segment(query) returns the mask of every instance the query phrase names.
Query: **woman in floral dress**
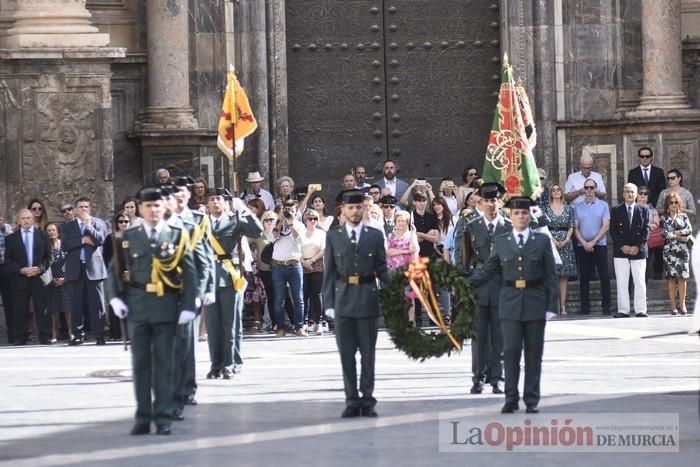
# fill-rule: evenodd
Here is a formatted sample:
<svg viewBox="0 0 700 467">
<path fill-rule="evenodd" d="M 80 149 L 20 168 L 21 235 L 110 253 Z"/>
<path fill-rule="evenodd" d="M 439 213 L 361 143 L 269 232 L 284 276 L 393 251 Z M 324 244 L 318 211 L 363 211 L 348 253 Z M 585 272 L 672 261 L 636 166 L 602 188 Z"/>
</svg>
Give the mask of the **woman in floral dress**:
<svg viewBox="0 0 700 467">
<path fill-rule="evenodd" d="M 672 315 L 680 314 L 685 315 L 687 311 L 685 302 L 689 275 L 690 252 L 689 248 L 692 243 L 692 227 L 689 217 L 683 210 L 680 196 L 673 192 L 668 194 L 664 202 L 664 214 L 661 221 L 662 234 L 666 240 L 663 249 L 663 256 L 664 270 L 666 275 Z M 678 291 L 679 307 L 676 307 L 676 290 Z"/>
<path fill-rule="evenodd" d="M 386 264 L 389 271 L 396 271 L 410 263 L 412 259 L 418 255 L 419 248 L 417 236 L 415 232 L 409 228 L 410 220 L 410 214 L 406 211 L 401 211 L 396 213 L 394 218 L 395 226 L 394 232 L 390 233 L 387 239 Z M 415 323 L 415 310 L 413 297 L 406 297 L 410 299 L 410 307 L 408 313 L 409 320 Z"/>
<path fill-rule="evenodd" d="M 560 295 L 559 299 L 560 305 L 560 313 L 566 316 L 566 299 L 568 282 L 569 278 L 573 278 L 577 275 L 576 266 L 576 259 L 572 243 L 572 239 L 574 228 L 574 214 L 573 210 L 569 204 L 565 202 L 563 195 L 563 191 L 560 185 L 555 183 L 550 186 L 549 191 L 549 204 L 544 210 L 545 215 L 550 219 L 549 229 L 562 262 L 558 269 Z"/>
</svg>

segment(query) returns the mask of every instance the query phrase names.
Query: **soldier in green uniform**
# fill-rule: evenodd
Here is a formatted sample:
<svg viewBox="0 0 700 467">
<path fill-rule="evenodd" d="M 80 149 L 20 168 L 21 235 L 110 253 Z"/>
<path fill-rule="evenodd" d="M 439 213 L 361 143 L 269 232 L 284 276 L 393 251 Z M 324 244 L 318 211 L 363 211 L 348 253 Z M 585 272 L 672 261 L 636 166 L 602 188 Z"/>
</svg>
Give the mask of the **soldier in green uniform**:
<svg viewBox="0 0 700 467">
<path fill-rule="evenodd" d="M 157 434 L 169 435 L 172 416 L 174 412 L 173 395 L 173 348 L 177 325 L 186 323 L 195 319 L 196 274 L 193 256 L 187 247 L 189 236 L 186 230 L 165 224 L 165 208 L 162 189 L 158 188 L 145 188 L 139 192 L 139 209 L 144 222 L 124 232 L 123 238 L 118 253 L 118 268 L 112 268 L 108 283 L 108 296 L 115 314 L 122 319 L 128 315 L 129 335 L 131 339 L 133 376 L 137 407 L 132 435 L 149 434 L 151 421 L 156 423 Z"/>
<path fill-rule="evenodd" d="M 362 224 L 363 206 L 363 193 L 358 190 L 349 190 L 342 194 L 342 211 L 346 219 L 346 223 L 329 231 L 326 239 L 325 262 L 323 286 L 323 300 L 327 315 L 335 320 L 335 332 L 342 365 L 346 403 L 346 407 L 342 414 L 343 418 L 362 416 L 376 417 L 376 400 L 373 396 L 374 382 L 375 349 L 377 337 L 379 310 L 377 278 L 382 282 L 388 281 L 383 235 L 380 231 Z M 360 397 L 358 392 L 355 355 L 359 347 L 361 357 Z"/>
<path fill-rule="evenodd" d="M 241 292 L 245 290 L 246 284 L 241 268 L 239 256 L 236 252 L 242 236 L 257 238 L 263 231 L 252 215 L 239 216 L 237 211 L 228 211 L 227 203 L 228 191 L 222 188 L 208 190 L 207 196 L 207 205 L 210 217 L 211 233 L 210 241 L 215 255 L 215 268 L 214 279 L 216 300 L 207 306 L 205 316 L 211 365 L 207 379 L 223 378 L 232 379 L 234 365 L 242 365 L 240 346 L 242 322 L 242 296 Z"/>
<path fill-rule="evenodd" d="M 173 419 L 179 421 L 184 419 L 183 413 L 185 405 L 196 405 L 195 393 L 197 388 L 195 362 L 195 329 L 197 329 L 202 305 L 207 305 L 215 301 L 214 288 L 214 264 L 211 247 L 209 243 L 209 228 L 208 219 L 203 213 L 189 209 L 188 204 L 191 196 L 190 188 L 194 183 L 191 177 L 185 176 L 171 179 L 174 186 L 170 204 L 168 224 L 187 229 L 190 239 L 188 246 L 194 257 L 197 274 L 196 310 L 197 320 L 179 326 L 176 335 L 174 359 L 174 395 L 176 407 Z"/>
<path fill-rule="evenodd" d="M 483 270 L 472 273 L 470 277 L 474 286 L 481 287 L 493 277 L 501 274 L 502 285 L 499 297 L 499 314 L 504 342 L 505 394 L 506 401 L 501 413 L 512 413 L 520 408 L 518 387 L 521 355 L 524 347 L 525 367 L 524 400 L 528 413 L 537 413 L 540 396 L 540 378 L 546 320 L 554 316 L 558 307 L 558 278 L 556 274 L 554 259 L 549 238 L 544 234 L 530 230 L 530 206 L 534 204 L 529 198 L 516 197 L 509 200 L 510 216 L 513 226 L 513 230 L 496 238 L 493 250 Z"/>
<path fill-rule="evenodd" d="M 501 388 L 503 341 L 498 311 L 499 296 L 502 278 L 497 273 L 485 284 L 476 290 L 478 306 L 476 342 L 472 342 L 472 361 L 473 385 L 470 391 L 473 394 L 480 394 L 483 389 L 483 381 L 491 384 L 493 393 L 498 394 L 504 393 Z M 499 211 L 499 199 L 506 191 L 504 187 L 497 183 L 485 183 L 479 189 L 480 200 L 478 205 L 483 215 L 468 223 L 463 234 L 465 249 L 460 249 L 459 254 L 467 257 L 455 256 L 459 265 L 467 264 L 469 271 L 482 271 L 492 251 L 495 238 L 504 233 L 512 231 L 512 225 L 509 219 L 502 216 Z"/>
</svg>

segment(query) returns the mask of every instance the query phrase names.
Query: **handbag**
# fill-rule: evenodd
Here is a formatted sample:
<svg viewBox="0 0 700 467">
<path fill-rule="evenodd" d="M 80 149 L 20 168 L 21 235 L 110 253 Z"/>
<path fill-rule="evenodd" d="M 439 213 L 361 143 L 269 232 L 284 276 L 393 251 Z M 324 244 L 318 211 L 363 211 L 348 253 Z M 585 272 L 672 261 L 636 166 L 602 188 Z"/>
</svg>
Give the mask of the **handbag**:
<svg viewBox="0 0 700 467">
<path fill-rule="evenodd" d="M 275 242 L 269 242 L 263 249 L 261 253 L 260 258 L 261 262 L 269 266 L 272 266 L 274 246 Z"/>
<path fill-rule="evenodd" d="M 649 250 L 657 249 L 663 247 L 665 243 L 665 239 L 661 233 L 661 227 L 650 231 L 648 239 L 647 244 Z"/>
<path fill-rule="evenodd" d="M 45 287 L 49 286 L 52 282 L 53 281 L 53 277 L 51 269 L 51 267 L 47 267 L 46 269 L 39 277 L 42 283 Z"/>
</svg>

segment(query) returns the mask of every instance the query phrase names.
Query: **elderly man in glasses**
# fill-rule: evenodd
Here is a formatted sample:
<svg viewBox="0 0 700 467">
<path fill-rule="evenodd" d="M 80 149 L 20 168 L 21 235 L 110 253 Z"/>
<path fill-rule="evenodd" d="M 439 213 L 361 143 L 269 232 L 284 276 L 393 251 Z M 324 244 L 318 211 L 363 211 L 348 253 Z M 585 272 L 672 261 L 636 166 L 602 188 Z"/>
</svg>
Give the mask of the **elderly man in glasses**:
<svg viewBox="0 0 700 467">
<path fill-rule="evenodd" d="M 608 267 L 606 236 L 610 225 L 610 211 L 607 203 L 597 198 L 598 189 L 595 181 L 589 177 L 583 185 L 584 198 L 582 202 L 573 205 L 575 218 L 575 234 L 578 244 L 576 250 L 580 273 L 581 305 L 580 314 L 590 314 L 590 302 L 589 285 L 594 268 L 597 269 L 601 285 L 602 305 L 602 313 L 606 315 L 610 314 L 610 283 Z"/>
<path fill-rule="evenodd" d="M 565 184 L 565 200 L 573 205 L 579 204 L 584 201 L 585 193 L 584 185 L 587 179 L 591 179 L 595 182 L 596 186 L 595 196 L 599 199 L 606 200 L 606 188 L 601 174 L 592 170 L 594 163 L 592 156 L 588 154 L 581 155 L 579 164 L 580 170 L 569 175 Z"/>
</svg>

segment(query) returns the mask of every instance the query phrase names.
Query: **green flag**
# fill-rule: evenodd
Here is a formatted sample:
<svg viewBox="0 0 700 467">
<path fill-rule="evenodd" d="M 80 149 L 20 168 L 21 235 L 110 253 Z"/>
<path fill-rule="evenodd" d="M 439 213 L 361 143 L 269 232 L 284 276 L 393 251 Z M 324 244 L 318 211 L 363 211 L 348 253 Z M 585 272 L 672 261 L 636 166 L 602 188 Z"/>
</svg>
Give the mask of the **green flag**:
<svg viewBox="0 0 700 467">
<path fill-rule="evenodd" d="M 521 196 L 526 196 L 536 199 L 542 192 L 537 168 L 532 151 L 536 142 L 536 135 L 534 121 L 528 100 L 523 86 L 515 83 L 512 74 L 512 68 L 509 64 L 507 55 L 504 55 L 502 70 L 502 80 L 497 107 L 493 121 L 486 153 L 482 178 L 484 182 L 499 182 L 507 189 L 506 197 Z"/>
</svg>

